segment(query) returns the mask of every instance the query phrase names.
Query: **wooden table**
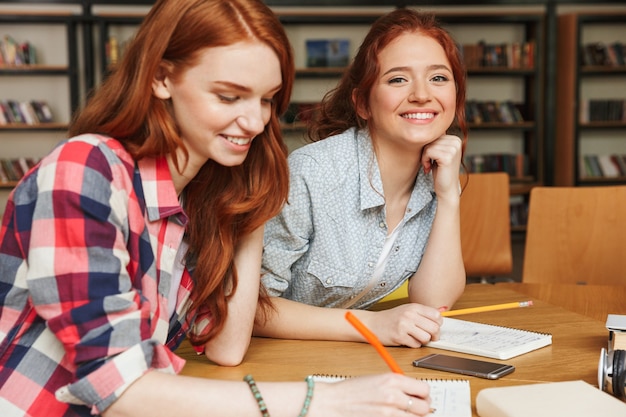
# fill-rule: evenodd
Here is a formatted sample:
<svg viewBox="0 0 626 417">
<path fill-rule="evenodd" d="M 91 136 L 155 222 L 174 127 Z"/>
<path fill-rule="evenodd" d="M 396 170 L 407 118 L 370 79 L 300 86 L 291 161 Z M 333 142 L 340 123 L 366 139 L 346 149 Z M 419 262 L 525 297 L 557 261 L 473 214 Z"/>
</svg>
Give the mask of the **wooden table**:
<svg viewBox="0 0 626 417">
<path fill-rule="evenodd" d="M 626 315 L 626 285 L 621 286 L 615 285 L 597 285 L 593 284 L 585 285 L 550 283 L 499 283 L 495 286 L 509 289 L 526 294 L 535 299 L 546 301 L 552 304 L 596 319 L 605 323 L 608 314 L 617 314 Z"/>
<path fill-rule="evenodd" d="M 407 375 L 419 378 L 461 378 L 470 380 L 473 413 L 476 417 L 475 396 L 482 388 L 544 382 L 574 380 L 581 379 L 597 387 L 597 368 L 601 348 L 607 346 L 608 333 L 603 322 L 575 313 L 536 299 L 533 307 L 472 314 L 458 317 L 463 319 L 542 332 L 550 332 L 553 336 L 553 345 L 501 362 L 513 364 L 517 368 L 513 373 L 495 381 L 412 367 L 413 359 L 433 353 L 446 351 L 430 348 L 415 349 L 400 347 L 389 348 L 390 352 Z M 236 367 L 221 367 L 208 362 L 204 356 L 197 356 L 187 343 L 180 346 L 177 353 L 188 360 L 181 374 L 200 377 L 233 380 L 240 380 L 250 372 L 257 380 L 278 381 L 301 381 L 309 374 L 318 373 L 336 375 L 361 375 L 388 372 L 388 368 L 372 347 L 365 343 L 317 341 L 305 341 L 253 338 L 248 352 L 242 364 Z M 529 296 L 495 285 L 476 284 L 468 285 L 465 292 L 454 308 L 463 308 L 526 300 Z M 481 359 L 480 357 L 453 352 L 450 354 Z"/>
</svg>

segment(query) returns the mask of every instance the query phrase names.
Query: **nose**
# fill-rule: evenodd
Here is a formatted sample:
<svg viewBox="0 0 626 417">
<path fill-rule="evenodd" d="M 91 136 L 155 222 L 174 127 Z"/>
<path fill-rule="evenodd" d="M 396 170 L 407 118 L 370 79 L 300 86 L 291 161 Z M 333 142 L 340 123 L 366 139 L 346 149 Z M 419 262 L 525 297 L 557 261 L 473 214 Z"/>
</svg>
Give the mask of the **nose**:
<svg viewBox="0 0 626 417">
<path fill-rule="evenodd" d="M 237 118 L 237 122 L 240 127 L 248 133 L 254 136 L 261 133 L 264 129 L 266 123 L 268 122 L 269 118 L 265 116 L 265 112 L 261 104 L 249 104 L 251 105 L 243 107 L 241 115 Z"/>
<path fill-rule="evenodd" d="M 421 81 L 415 81 L 412 86 L 408 99 L 413 102 L 424 102 L 429 100 L 430 95 L 427 82 Z"/>
</svg>

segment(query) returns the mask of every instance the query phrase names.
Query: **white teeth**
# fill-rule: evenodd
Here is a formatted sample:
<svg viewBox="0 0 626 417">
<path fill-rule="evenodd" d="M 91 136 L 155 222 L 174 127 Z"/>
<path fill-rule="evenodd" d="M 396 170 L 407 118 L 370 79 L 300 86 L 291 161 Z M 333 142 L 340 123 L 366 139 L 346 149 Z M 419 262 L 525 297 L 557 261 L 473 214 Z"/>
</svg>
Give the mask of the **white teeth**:
<svg viewBox="0 0 626 417">
<path fill-rule="evenodd" d="M 404 118 L 413 119 L 430 119 L 434 118 L 434 114 L 432 113 L 411 113 L 409 114 L 404 114 L 403 116 Z"/>
<path fill-rule="evenodd" d="M 249 138 L 239 138 L 226 136 L 225 138 L 230 142 L 231 142 L 237 145 L 246 145 L 250 143 L 251 139 Z"/>
</svg>

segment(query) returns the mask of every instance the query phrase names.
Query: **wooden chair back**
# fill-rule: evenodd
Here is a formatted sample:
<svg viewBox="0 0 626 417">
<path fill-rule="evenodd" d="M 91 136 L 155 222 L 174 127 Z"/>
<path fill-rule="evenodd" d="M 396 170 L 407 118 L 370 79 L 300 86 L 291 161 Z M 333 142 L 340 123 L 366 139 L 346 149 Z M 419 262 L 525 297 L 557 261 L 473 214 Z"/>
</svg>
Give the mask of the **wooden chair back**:
<svg viewBox="0 0 626 417">
<path fill-rule="evenodd" d="M 626 186 L 597 186 L 595 187 L 536 187 L 531 190 L 522 275 L 522 281 L 530 283 L 554 283 L 626 285 Z"/>
<path fill-rule="evenodd" d="M 467 183 L 461 194 L 460 210 L 461 224 L 461 243 L 465 268 L 467 277 L 490 277 L 509 274 L 512 270 L 513 262 L 512 257 L 510 215 L 510 192 L 509 175 L 504 172 L 491 172 L 487 173 L 469 173 Z M 464 185 L 464 176 L 461 176 L 461 184 Z"/>
</svg>

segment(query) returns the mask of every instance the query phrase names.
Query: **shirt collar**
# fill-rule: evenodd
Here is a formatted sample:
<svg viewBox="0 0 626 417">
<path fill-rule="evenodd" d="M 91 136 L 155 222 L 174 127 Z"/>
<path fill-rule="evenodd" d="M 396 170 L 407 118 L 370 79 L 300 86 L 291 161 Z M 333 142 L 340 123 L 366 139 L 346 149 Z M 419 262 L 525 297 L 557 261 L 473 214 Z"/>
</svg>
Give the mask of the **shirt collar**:
<svg viewBox="0 0 626 417">
<path fill-rule="evenodd" d="M 174 215 L 181 214 L 181 224 L 186 224 L 186 216 L 180 203 L 174 186 L 172 177 L 165 157 L 151 158 L 147 158 L 140 159 L 137 164 L 140 172 L 146 206 L 149 220 L 153 221 Z"/>
</svg>

